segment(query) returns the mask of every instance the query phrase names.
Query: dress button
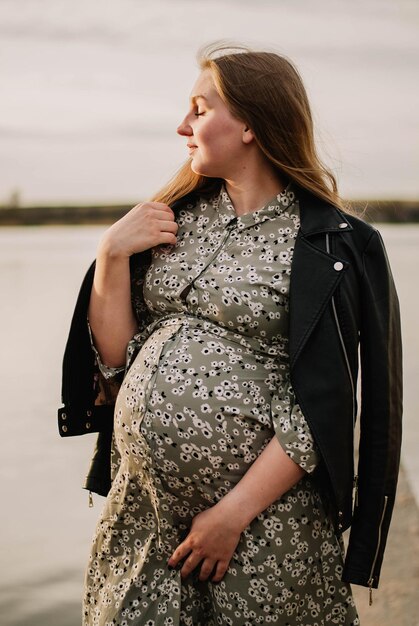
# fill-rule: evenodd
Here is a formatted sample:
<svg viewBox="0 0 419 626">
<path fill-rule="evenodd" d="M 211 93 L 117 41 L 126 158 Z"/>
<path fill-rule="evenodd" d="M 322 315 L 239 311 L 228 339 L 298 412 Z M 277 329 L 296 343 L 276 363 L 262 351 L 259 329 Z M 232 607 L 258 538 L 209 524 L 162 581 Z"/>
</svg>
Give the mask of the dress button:
<svg viewBox="0 0 419 626">
<path fill-rule="evenodd" d="M 342 530 L 343 526 L 342 522 L 341 524 L 340 522 L 338 525 L 339 530 Z"/>
<path fill-rule="evenodd" d="M 343 268 L 343 263 L 338 261 L 339 262 L 335 262 L 333 268 L 337 271 L 341 271 Z"/>
<path fill-rule="evenodd" d="M 64 420 L 66 420 L 67 416 L 66 413 L 62 413 L 61 415 L 61 419 Z"/>
<path fill-rule="evenodd" d="M 345 222 L 339 224 L 339 228 L 341 228 L 342 229 L 347 227 L 349 225 Z"/>
<path fill-rule="evenodd" d="M 92 414 L 92 411 L 91 410 L 87 410 L 86 413 L 86 414 L 89 418 Z"/>
<path fill-rule="evenodd" d="M 90 422 L 86 422 L 86 429 L 90 429 L 91 425 Z"/>
<path fill-rule="evenodd" d="M 66 425 L 64 425 L 63 424 L 62 429 L 63 432 L 67 432 L 67 430 L 68 430 Z"/>
<path fill-rule="evenodd" d="M 341 511 L 339 511 L 338 514 L 341 519 L 343 516 L 343 512 Z"/>
</svg>

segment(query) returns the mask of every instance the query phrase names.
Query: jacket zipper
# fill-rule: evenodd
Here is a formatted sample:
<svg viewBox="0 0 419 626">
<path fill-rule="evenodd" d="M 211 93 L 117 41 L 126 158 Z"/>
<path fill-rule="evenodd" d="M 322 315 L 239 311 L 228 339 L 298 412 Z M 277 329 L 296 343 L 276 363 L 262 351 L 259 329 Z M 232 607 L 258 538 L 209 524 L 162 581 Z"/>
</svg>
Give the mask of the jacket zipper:
<svg viewBox="0 0 419 626">
<path fill-rule="evenodd" d="M 388 500 L 388 496 L 384 496 L 384 505 L 378 531 L 378 538 L 376 550 L 371 570 L 370 575 L 368 582 L 369 590 L 369 606 L 371 606 L 373 601 L 372 596 L 373 574 L 378 556 L 381 540 L 381 535 L 382 525 L 384 518 L 387 506 Z"/>
<path fill-rule="evenodd" d="M 339 337 L 345 360 L 347 370 L 351 386 L 352 398 L 352 408 L 353 430 L 355 432 L 355 387 L 348 356 L 336 310 L 335 299 L 333 295 L 331 300 L 332 306 L 333 314 Z M 358 475 L 355 475 L 353 479 L 353 490 L 354 488 L 353 505 L 358 507 Z M 329 233 L 326 233 L 326 250 L 330 255 L 330 250 Z"/>
<path fill-rule="evenodd" d="M 357 507 L 358 505 L 358 475 L 355 475 L 353 480 L 354 498 L 354 507 Z"/>
<path fill-rule="evenodd" d="M 351 370 L 349 360 L 340 325 L 337 314 L 334 296 L 333 295 L 331 300 L 332 304 L 333 313 L 339 337 L 342 348 L 349 377 L 351 386 L 352 396 L 352 409 L 353 425 L 353 429 L 355 429 L 355 387 Z M 329 238 L 329 233 L 326 233 L 326 249 L 328 253 L 330 253 Z"/>
</svg>

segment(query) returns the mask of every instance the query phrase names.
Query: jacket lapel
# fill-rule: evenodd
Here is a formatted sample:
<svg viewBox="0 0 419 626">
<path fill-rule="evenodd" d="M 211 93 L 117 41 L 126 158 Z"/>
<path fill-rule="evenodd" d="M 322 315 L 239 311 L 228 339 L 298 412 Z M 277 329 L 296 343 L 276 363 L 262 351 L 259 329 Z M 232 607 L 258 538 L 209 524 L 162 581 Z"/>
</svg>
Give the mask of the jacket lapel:
<svg viewBox="0 0 419 626">
<path fill-rule="evenodd" d="M 346 219 L 344 214 L 335 207 L 299 188 L 298 195 L 300 206 L 300 230 L 296 241 L 291 269 L 290 292 L 290 365 L 293 366 L 320 318 L 349 265 L 347 261 L 331 254 L 326 251 L 326 233 L 342 232 L 350 232 L 353 228 Z M 324 233 L 324 245 L 320 246 L 313 243 L 313 236 Z M 345 222 L 346 226 L 342 227 Z"/>
</svg>

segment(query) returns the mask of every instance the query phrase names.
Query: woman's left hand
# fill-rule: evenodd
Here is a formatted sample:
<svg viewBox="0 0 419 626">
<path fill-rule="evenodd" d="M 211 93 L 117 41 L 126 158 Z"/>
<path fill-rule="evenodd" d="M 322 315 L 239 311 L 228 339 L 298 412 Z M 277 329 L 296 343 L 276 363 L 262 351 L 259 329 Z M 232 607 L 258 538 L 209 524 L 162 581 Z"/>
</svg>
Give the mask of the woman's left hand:
<svg viewBox="0 0 419 626">
<path fill-rule="evenodd" d="M 212 578 L 212 582 L 220 582 L 228 568 L 231 559 L 240 540 L 241 533 L 243 529 L 240 520 L 225 514 L 222 507 L 216 505 L 198 514 L 193 518 L 189 534 L 173 553 L 168 562 L 168 566 L 175 567 L 183 558 L 188 557 L 181 568 L 181 577 L 185 578 L 202 562 L 199 577 L 201 581 L 207 580 L 216 565 L 215 573 Z"/>
</svg>

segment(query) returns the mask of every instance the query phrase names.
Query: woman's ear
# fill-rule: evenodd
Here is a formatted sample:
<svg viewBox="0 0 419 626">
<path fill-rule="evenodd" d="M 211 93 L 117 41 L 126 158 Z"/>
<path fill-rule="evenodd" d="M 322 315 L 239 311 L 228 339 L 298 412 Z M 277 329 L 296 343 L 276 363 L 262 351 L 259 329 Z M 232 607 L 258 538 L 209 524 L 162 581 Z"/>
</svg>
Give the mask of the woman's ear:
<svg viewBox="0 0 419 626">
<path fill-rule="evenodd" d="M 250 144 L 254 139 L 254 135 L 252 130 L 247 126 L 245 126 L 243 130 L 242 139 L 245 144 Z"/>
</svg>

